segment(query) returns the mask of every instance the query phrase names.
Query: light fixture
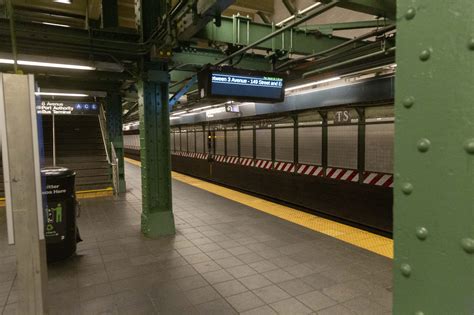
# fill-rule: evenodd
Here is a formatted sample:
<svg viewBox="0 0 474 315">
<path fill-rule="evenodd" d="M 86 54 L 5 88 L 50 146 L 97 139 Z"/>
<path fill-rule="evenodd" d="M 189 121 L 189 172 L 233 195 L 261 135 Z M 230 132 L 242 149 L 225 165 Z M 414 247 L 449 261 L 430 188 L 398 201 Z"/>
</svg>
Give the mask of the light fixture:
<svg viewBox="0 0 474 315">
<path fill-rule="evenodd" d="M 68 93 L 50 92 L 35 92 L 35 95 L 40 96 L 54 96 L 73 97 L 86 97 L 90 96 L 88 94 L 76 93 Z"/>
<path fill-rule="evenodd" d="M 172 112 L 171 115 L 174 116 L 183 114 L 187 112 L 188 111 L 179 111 L 177 112 Z"/>
<path fill-rule="evenodd" d="M 210 108 L 213 106 L 211 105 L 207 105 L 209 106 L 205 106 L 196 108 L 190 110 L 190 112 L 193 112 L 205 109 Z"/>
<path fill-rule="evenodd" d="M 61 24 L 46 22 L 41 22 L 41 24 L 53 26 L 63 27 L 66 28 L 70 28 L 70 26 L 69 25 Z"/>
<path fill-rule="evenodd" d="M 331 78 L 325 79 L 318 81 L 308 83 L 300 85 L 295 86 L 285 89 L 285 92 L 289 92 L 295 90 L 313 86 L 334 81 L 339 80 L 342 78 L 340 77 L 333 77 Z"/>
<path fill-rule="evenodd" d="M 53 2 L 57 3 L 66 4 L 72 4 L 72 0 L 53 0 Z"/>
<path fill-rule="evenodd" d="M 19 65 L 32 66 L 44 67 L 57 68 L 65 69 L 84 70 L 96 70 L 96 68 L 94 67 L 81 65 L 69 64 L 54 63 L 46 62 L 31 61 L 23 60 L 17 60 L 17 64 Z M 11 59 L 0 59 L 0 64 L 13 64 L 15 60 Z"/>
<path fill-rule="evenodd" d="M 179 119 L 181 117 L 170 117 L 170 121 L 171 120 Z"/>
<path fill-rule="evenodd" d="M 308 12 L 320 5 L 321 5 L 321 2 L 317 2 L 313 4 L 302 10 L 300 10 L 295 14 L 277 23 L 276 26 L 281 26 L 295 18 Z"/>
</svg>

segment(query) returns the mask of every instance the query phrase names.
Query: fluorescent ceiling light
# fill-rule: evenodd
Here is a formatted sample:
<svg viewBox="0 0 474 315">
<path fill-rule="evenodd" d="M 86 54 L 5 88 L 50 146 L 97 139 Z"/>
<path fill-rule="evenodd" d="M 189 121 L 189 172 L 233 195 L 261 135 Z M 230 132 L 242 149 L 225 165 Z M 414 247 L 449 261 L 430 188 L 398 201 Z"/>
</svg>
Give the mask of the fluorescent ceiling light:
<svg viewBox="0 0 474 315">
<path fill-rule="evenodd" d="M 294 15 L 288 17 L 281 21 L 276 24 L 276 26 L 281 26 L 290 21 L 301 15 L 302 15 L 310 11 L 320 5 L 321 5 L 321 2 L 317 2 L 312 5 L 302 10 L 300 10 Z"/>
<path fill-rule="evenodd" d="M 72 0 L 53 0 L 53 2 L 57 3 L 68 4 L 72 4 Z"/>
<path fill-rule="evenodd" d="M 185 113 L 188 111 L 180 111 L 176 112 L 172 112 L 171 115 L 176 116 L 176 115 L 180 115 Z"/>
<path fill-rule="evenodd" d="M 300 85 L 295 86 L 285 89 L 285 92 L 287 92 L 299 89 L 310 87 L 312 86 L 330 82 L 334 81 L 339 80 L 342 78 L 340 77 L 333 77 L 331 78 L 330 78 L 318 81 L 308 83 Z"/>
<path fill-rule="evenodd" d="M 207 105 L 209 106 L 205 106 L 196 108 L 190 110 L 190 112 L 193 112 L 205 109 L 210 108 L 213 106 L 211 105 Z"/>
<path fill-rule="evenodd" d="M 88 94 L 76 93 L 66 93 L 48 92 L 35 92 L 35 95 L 40 96 L 55 96 L 74 97 L 85 97 L 89 96 Z"/>
<path fill-rule="evenodd" d="M 41 22 L 41 24 L 53 26 L 63 27 L 66 28 L 70 28 L 70 26 L 69 25 L 61 24 L 46 22 Z"/>
<path fill-rule="evenodd" d="M 64 69 L 85 70 L 94 70 L 97 68 L 93 67 L 80 65 L 68 64 L 55 63 L 43 62 L 31 61 L 21 60 L 17 60 L 17 64 L 19 65 L 34 66 L 43 67 L 60 68 Z M 0 63 L 5 64 L 12 64 L 14 63 L 13 59 L 0 59 Z"/>
</svg>

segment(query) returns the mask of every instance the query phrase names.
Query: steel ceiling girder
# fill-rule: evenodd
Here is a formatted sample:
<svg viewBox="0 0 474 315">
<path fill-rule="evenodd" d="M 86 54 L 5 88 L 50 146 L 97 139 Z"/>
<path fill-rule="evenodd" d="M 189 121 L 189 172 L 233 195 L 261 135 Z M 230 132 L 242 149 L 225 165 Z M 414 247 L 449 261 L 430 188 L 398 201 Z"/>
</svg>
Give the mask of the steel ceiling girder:
<svg viewBox="0 0 474 315">
<path fill-rule="evenodd" d="M 227 17 L 221 17 L 221 26 L 219 27 L 211 23 L 207 24 L 195 37 L 212 41 L 245 46 L 267 36 L 280 28 L 275 26 L 248 21 L 241 18 L 234 19 Z M 311 54 L 316 52 L 325 50 L 338 45 L 346 41 L 347 39 L 334 36 L 327 36 L 312 34 L 302 31 L 292 30 L 288 30 L 279 35 L 260 44 L 254 48 L 268 50 L 281 50 L 299 54 Z"/>
</svg>

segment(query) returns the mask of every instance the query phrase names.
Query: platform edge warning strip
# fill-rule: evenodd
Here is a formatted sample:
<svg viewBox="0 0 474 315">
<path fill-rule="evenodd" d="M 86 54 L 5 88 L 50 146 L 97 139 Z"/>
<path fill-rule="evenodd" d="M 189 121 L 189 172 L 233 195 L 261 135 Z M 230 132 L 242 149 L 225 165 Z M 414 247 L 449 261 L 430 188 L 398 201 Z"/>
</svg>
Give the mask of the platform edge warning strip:
<svg viewBox="0 0 474 315">
<path fill-rule="evenodd" d="M 393 240 L 370 232 L 337 222 L 333 221 L 308 213 L 269 201 L 218 185 L 176 172 L 172 172 L 173 179 L 201 189 L 241 204 L 251 207 L 255 209 L 312 230 L 332 237 L 352 245 L 389 258 L 393 258 Z M 141 166 L 140 162 L 125 157 L 126 161 L 137 166 Z"/>
</svg>

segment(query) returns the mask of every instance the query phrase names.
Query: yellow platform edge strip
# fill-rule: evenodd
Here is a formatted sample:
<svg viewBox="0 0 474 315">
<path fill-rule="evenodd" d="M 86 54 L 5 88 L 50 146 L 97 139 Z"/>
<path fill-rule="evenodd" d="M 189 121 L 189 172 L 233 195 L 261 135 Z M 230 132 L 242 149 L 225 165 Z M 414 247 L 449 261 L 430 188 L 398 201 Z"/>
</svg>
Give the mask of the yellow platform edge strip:
<svg viewBox="0 0 474 315">
<path fill-rule="evenodd" d="M 352 245 L 389 258 L 393 258 L 393 240 L 376 234 L 347 225 L 333 221 L 308 213 L 269 201 L 237 191 L 214 184 L 176 172 L 172 172 L 173 179 L 207 191 L 238 203 L 243 204 L 258 210 L 312 230 L 332 237 Z M 125 157 L 126 161 L 137 166 L 141 166 L 140 162 Z"/>
</svg>

